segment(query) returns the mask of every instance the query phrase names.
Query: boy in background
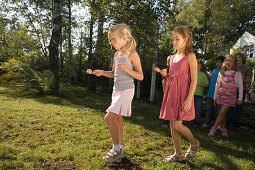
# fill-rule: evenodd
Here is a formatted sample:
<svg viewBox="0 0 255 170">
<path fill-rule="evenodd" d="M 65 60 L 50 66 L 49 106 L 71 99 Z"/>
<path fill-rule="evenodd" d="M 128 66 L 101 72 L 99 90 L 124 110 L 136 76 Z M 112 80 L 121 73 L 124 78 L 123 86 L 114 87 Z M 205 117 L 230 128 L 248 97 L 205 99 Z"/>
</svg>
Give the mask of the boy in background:
<svg viewBox="0 0 255 170">
<path fill-rule="evenodd" d="M 198 60 L 197 63 L 197 84 L 194 95 L 195 114 L 195 118 L 193 122 L 193 126 L 196 127 L 200 126 L 200 117 L 202 110 L 203 95 L 204 95 L 205 88 L 207 88 L 209 83 L 207 76 L 207 74 L 205 70 L 204 69 L 204 64 L 202 60 Z"/>
<path fill-rule="evenodd" d="M 202 127 L 208 127 L 210 124 L 211 119 L 214 109 L 213 103 L 214 103 L 213 97 L 214 97 L 215 86 L 219 72 L 221 71 L 221 68 L 225 58 L 224 56 L 220 56 L 216 58 L 216 69 L 215 69 L 212 71 L 210 83 L 209 88 L 207 99 L 206 108 L 207 112 L 204 124 Z M 220 108 L 218 104 L 216 107 L 216 117 L 218 114 L 218 112 Z"/>
</svg>

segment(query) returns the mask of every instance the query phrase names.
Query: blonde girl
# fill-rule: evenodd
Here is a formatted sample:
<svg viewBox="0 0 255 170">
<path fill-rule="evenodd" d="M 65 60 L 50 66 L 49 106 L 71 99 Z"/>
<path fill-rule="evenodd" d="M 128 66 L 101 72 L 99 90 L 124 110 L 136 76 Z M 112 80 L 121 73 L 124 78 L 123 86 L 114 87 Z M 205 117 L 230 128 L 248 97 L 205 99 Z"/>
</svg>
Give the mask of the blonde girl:
<svg viewBox="0 0 255 170">
<path fill-rule="evenodd" d="M 236 105 L 241 105 L 242 103 L 243 91 L 243 83 L 242 74 L 239 72 L 237 72 L 237 59 L 234 55 L 230 55 L 225 58 L 221 71 L 218 76 L 214 95 L 214 105 L 218 104 L 222 106 L 221 107 L 219 113 L 215 122 L 213 126 L 208 134 L 208 136 L 214 136 L 217 130 L 218 125 L 221 125 L 221 135 L 227 137 L 228 135 L 226 127 L 226 114 L 230 107 L 236 107 Z M 237 97 L 237 90 L 238 88 L 239 96 L 237 100 Z"/>
<path fill-rule="evenodd" d="M 194 98 L 194 94 L 197 82 L 197 62 L 196 55 L 192 51 L 192 33 L 188 27 L 184 26 L 177 26 L 172 32 L 172 41 L 176 54 L 172 56 L 170 60 L 169 75 L 166 74 L 166 71 L 161 71 L 162 75 L 167 77 L 162 105 L 160 113 L 160 118 L 166 120 L 170 120 L 170 128 L 174 145 L 175 153 L 171 155 L 166 157 L 165 161 L 169 162 L 178 161 L 178 162 L 183 161 L 183 158 L 181 148 L 181 137 L 182 135 L 188 139 L 190 146 L 185 155 L 186 159 L 191 159 L 195 157 L 197 151 L 200 143 L 193 135 L 189 128 L 181 123 L 184 121 L 189 121 L 195 119 Z"/>
<path fill-rule="evenodd" d="M 138 80 L 143 80 L 144 77 L 139 56 L 135 49 L 136 49 L 136 42 L 131 33 L 129 27 L 125 24 L 118 24 L 112 26 L 109 28 L 108 37 L 110 43 L 117 51 L 114 56 L 114 62 L 111 71 L 99 70 L 94 70 L 93 74 L 97 76 L 103 76 L 111 78 L 114 78 L 114 83 L 112 95 L 112 100 L 111 104 L 106 111 L 107 113 L 104 119 L 109 129 L 112 139 L 113 147 L 107 154 L 103 159 L 108 163 L 119 162 L 125 157 L 124 153 L 123 144 L 123 131 L 122 127 L 123 123 L 123 116 L 127 117 L 131 116 L 131 104 L 134 94 L 134 78 Z"/>
</svg>

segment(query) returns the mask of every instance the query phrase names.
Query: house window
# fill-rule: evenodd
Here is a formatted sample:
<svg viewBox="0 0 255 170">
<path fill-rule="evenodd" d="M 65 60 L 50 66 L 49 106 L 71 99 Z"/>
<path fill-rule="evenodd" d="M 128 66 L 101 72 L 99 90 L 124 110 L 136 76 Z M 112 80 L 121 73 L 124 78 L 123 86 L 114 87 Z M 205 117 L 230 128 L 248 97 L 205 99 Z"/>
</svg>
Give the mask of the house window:
<svg viewBox="0 0 255 170">
<path fill-rule="evenodd" d="M 249 45 L 251 46 L 248 46 L 247 55 L 249 58 L 253 58 L 254 56 L 253 57 L 254 49 L 253 45 Z"/>
</svg>

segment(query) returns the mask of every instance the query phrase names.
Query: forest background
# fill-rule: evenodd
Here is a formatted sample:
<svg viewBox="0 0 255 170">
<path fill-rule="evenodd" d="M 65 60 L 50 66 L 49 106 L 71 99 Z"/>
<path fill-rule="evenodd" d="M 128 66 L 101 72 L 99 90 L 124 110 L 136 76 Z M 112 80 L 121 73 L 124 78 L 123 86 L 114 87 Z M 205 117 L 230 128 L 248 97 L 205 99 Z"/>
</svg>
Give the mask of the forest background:
<svg viewBox="0 0 255 170">
<path fill-rule="evenodd" d="M 125 23 L 129 25 L 138 44 L 137 51 L 140 56 L 145 77 L 142 82 L 136 80 L 136 97 L 158 102 L 162 99 L 161 77 L 152 70 L 155 66 L 166 68 L 166 57 L 174 53 L 171 42 L 171 30 L 179 24 L 183 24 L 189 26 L 193 33 L 193 47 L 198 59 L 203 59 L 209 72 L 215 67 L 215 57 L 228 54 L 229 50 L 245 31 L 254 32 L 255 28 L 255 0 L 232 0 L 228 1 L 216 0 L 120 0 L 61 0 L 0 0 L 0 83 L 23 84 L 28 88 L 38 89 L 41 94 L 56 94 L 63 85 L 71 85 L 87 86 L 89 90 L 96 92 L 111 92 L 113 81 L 106 78 L 87 75 L 85 71 L 88 68 L 110 70 L 112 65 L 114 51 L 109 44 L 107 37 L 108 27 L 113 24 L 120 23 Z M 255 62 L 249 61 L 247 65 L 252 69 L 255 67 Z"/>
</svg>

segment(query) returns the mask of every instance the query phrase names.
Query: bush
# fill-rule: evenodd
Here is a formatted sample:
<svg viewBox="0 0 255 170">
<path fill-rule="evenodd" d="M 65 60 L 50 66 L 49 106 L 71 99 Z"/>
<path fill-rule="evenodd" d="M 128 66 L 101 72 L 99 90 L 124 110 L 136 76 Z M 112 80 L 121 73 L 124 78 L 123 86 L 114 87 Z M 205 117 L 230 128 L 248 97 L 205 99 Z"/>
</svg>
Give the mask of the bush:
<svg viewBox="0 0 255 170">
<path fill-rule="evenodd" d="M 49 70 L 45 70 L 41 73 L 40 71 L 39 74 L 41 78 L 41 85 L 43 89 L 42 89 L 44 94 L 48 94 L 52 93 L 52 90 L 50 89 L 54 89 L 55 83 L 54 74 Z"/>
<path fill-rule="evenodd" d="M 0 66 L 1 71 L 2 75 L 0 77 L 0 81 L 4 83 L 16 84 L 20 83 L 25 85 L 26 88 L 33 88 L 39 90 L 39 92 L 44 94 L 52 92 L 50 90 L 53 85 L 54 87 L 54 76 L 49 70 L 45 70 L 42 72 L 37 72 L 30 67 L 26 64 L 14 59 L 11 59 L 7 62 L 6 62 Z"/>
</svg>

